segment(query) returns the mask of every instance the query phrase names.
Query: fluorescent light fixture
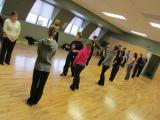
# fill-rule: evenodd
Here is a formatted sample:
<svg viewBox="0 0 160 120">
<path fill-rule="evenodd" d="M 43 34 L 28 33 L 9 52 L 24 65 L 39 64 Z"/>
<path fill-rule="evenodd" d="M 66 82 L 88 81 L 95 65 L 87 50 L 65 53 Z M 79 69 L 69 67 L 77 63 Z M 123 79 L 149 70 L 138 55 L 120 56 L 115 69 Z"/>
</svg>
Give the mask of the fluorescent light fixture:
<svg viewBox="0 0 160 120">
<path fill-rule="evenodd" d="M 138 32 L 131 30 L 132 33 L 142 36 L 146 37 L 147 35 L 143 33 Z"/>
<path fill-rule="evenodd" d="M 107 16 L 119 19 L 125 20 L 127 19 L 123 16 L 116 14 L 105 12 L 101 12 Z"/>
<path fill-rule="evenodd" d="M 150 22 L 151 26 L 158 28 L 160 28 L 160 24 L 156 23 Z"/>
</svg>

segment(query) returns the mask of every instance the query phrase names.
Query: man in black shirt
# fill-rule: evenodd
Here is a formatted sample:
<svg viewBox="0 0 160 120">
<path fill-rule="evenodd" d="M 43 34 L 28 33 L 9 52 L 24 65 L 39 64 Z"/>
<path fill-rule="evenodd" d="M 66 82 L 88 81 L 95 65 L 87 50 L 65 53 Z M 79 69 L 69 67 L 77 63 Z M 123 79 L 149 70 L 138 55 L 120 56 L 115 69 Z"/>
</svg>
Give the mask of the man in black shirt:
<svg viewBox="0 0 160 120">
<path fill-rule="evenodd" d="M 71 42 L 70 46 L 66 46 L 71 49 L 69 51 L 69 52 L 67 56 L 65 64 L 63 69 L 63 73 L 59 75 L 62 76 L 66 76 L 68 72 L 69 67 L 71 66 L 71 72 L 73 77 L 74 69 L 73 62 L 80 50 L 83 49 L 83 45 L 81 41 L 80 40 L 82 36 L 82 35 L 79 31 L 75 37 L 75 40 Z"/>
<path fill-rule="evenodd" d="M 141 52 L 140 56 L 136 62 L 136 64 L 133 71 L 132 78 L 134 78 L 138 71 L 139 67 L 141 67 L 141 66 L 143 63 L 143 54 Z"/>
</svg>

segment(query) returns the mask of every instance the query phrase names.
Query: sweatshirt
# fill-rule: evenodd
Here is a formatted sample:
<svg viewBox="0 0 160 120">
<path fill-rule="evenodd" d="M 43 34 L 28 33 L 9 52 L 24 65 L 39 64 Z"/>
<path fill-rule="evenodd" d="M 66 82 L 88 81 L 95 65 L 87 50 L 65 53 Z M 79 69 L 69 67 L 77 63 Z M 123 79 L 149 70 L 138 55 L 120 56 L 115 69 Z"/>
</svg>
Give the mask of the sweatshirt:
<svg viewBox="0 0 160 120">
<path fill-rule="evenodd" d="M 76 64 L 85 66 L 89 57 L 91 53 L 91 49 L 90 51 L 88 48 L 84 47 L 78 54 L 75 59 L 73 63 Z"/>
<path fill-rule="evenodd" d="M 113 61 L 115 58 L 117 53 L 114 51 L 109 50 L 109 51 L 106 52 L 106 56 L 102 64 L 102 65 L 110 67 L 112 65 Z"/>
<path fill-rule="evenodd" d="M 58 47 L 58 45 L 56 41 L 52 39 L 52 41 L 49 41 L 48 39 L 45 39 L 41 40 L 38 44 L 37 52 L 38 56 L 36 60 L 35 67 L 35 69 L 41 71 L 50 72 L 51 65 L 53 57 L 55 54 Z"/>
<path fill-rule="evenodd" d="M 13 42 L 17 40 L 20 34 L 21 29 L 21 25 L 19 21 L 18 20 L 14 22 L 13 23 L 10 19 L 6 19 L 4 23 L 3 29 L 4 33 L 4 37 L 8 37 L 9 40 Z"/>
</svg>

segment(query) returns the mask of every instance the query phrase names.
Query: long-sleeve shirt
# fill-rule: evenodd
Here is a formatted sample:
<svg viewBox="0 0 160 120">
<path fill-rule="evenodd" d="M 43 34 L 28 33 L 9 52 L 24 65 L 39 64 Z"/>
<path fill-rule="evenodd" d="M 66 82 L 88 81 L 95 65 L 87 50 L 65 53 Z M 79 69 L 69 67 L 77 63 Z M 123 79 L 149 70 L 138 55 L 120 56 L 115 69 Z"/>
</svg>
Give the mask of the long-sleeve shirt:
<svg viewBox="0 0 160 120">
<path fill-rule="evenodd" d="M 21 25 L 19 21 L 18 20 L 14 22 L 13 23 L 10 19 L 6 19 L 4 23 L 3 29 L 4 33 L 4 37 L 6 37 L 11 41 L 13 42 L 17 40 L 17 39 L 20 34 L 21 29 Z"/>
<path fill-rule="evenodd" d="M 45 39 L 41 40 L 38 44 L 37 51 L 38 54 L 35 65 L 35 69 L 41 71 L 49 72 L 51 67 L 53 57 L 58 47 L 58 45 L 56 41 L 51 39 L 52 40 L 47 40 L 50 38 Z"/>
<path fill-rule="evenodd" d="M 82 65 L 85 66 L 89 57 L 91 53 L 91 49 L 90 51 L 89 49 L 85 47 L 85 48 L 82 49 L 78 54 L 75 59 L 73 63 L 76 64 Z"/>
</svg>

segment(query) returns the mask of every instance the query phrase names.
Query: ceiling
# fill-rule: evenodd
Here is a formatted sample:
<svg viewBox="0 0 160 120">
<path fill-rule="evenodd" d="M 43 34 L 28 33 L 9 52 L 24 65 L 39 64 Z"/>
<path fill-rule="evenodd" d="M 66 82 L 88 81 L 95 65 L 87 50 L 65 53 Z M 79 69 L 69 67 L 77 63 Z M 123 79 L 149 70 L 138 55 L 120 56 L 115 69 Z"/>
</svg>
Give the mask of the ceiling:
<svg viewBox="0 0 160 120">
<path fill-rule="evenodd" d="M 100 17 L 114 25 L 125 31 L 130 33 L 131 29 L 132 30 L 143 33 L 148 35 L 147 38 L 160 42 L 160 29 L 152 27 L 149 23 L 151 22 L 155 22 L 160 24 L 160 0 L 71 0 L 74 2 L 87 9 L 95 14 Z M 101 13 L 103 12 L 108 12 L 121 15 L 127 18 L 127 20 L 122 20 L 109 17 Z"/>
</svg>

